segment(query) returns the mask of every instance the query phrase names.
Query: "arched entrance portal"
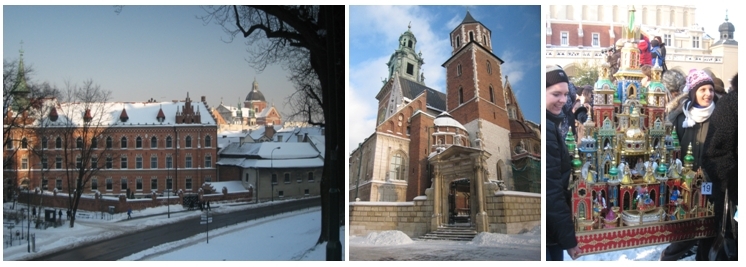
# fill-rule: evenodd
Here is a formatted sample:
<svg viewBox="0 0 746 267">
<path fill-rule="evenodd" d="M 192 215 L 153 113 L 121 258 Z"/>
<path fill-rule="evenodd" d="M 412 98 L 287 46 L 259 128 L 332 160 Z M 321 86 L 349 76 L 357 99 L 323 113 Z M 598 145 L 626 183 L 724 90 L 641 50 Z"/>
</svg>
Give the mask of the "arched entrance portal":
<svg viewBox="0 0 746 267">
<path fill-rule="evenodd" d="M 466 178 L 456 180 L 450 183 L 449 190 L 449 199 L 448 203 L 449 211 L 449 224 L 471 224 L 471 207 L 470 203 L 471 197 L 471 193 L 470 180 Z"/>
</svg>

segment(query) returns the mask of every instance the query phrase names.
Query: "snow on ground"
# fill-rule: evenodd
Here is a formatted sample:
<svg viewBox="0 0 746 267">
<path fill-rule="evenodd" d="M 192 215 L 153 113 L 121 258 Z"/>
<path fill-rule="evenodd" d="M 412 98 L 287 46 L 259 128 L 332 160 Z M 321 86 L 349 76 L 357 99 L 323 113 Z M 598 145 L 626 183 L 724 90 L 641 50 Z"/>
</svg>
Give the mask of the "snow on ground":
<svg viewBox="0 0 746 267">
<path fill-rule="evenodd" d="M 575 261 L 658 261 L 662 252 L 669 244 L 663 244 L 661 245 L 657 245 L 609 252 L 587 255 L 580 257 Z M 680 260 L 681 261 L 695 261 L 695 254 Z M 572 260 L 565 250 L 564 255 L 564 260 Z"/>
<path fill-rule="evenodd" d="M 63 225 L 57 228 L 51 227 L 44 229 L 35 229 L 32 222 L 30 232 L 36 236 L 36 252 L 28 253 L 27 240 L 13 240 L 13 246 L 8 246 L 8 237 L 11 232 L 14 234 L 22 229 L 19 223 L 11 230 L 3 226 L 3 260 L 25 260 L 34 257 L 40 253 L 51 253 L 59 250 L 72 248 L 77 245 L 89 242 L 108 239 L 112 237 L 137 231 L 147 227 L 167 224 L 199 216 L 203 213 L 198 210 L 188 211 L 180 205 L 171 205 L 132 211 L 132 220 L 127 220 L 126 212 L 111 215 L 105 214 L 102 220 L 100 212 L 91 212 L 79 210 L 74 228 L 69 228 L 69 222 L 65 221 Z M 273 204 L 271 202 L 259 203 L 261 204 L 245 203 L 211 203 L 212 210 L 217 213 L 221 213 L 254 208 Z M 26 207 L 24 203 L 15 203 L 15 210 L 11 210 L 12 203 L 4 203 L 4 212 L 17 211 Z M 23 220 L 23 231 L 25 236 L 27 221 Z M 15 222 L 3 218 L 4 223 Z M 291 199 L 274 201 L 290 201 Z M 170 218 L 166 215 L 170 211 Z M 146 218 L 139 217 L 151 216 Z"/>
<path fill-rule="evenodd" d="M 411 238 L 402 232 L 398 231 L 390 230 L 391 231 L 378 232 L 374 232 L 369 234 L 365 239 L 365 244 L 376 245 L 396 245 L 409 244 L 413 242 Z"/>
<path fill-rule="evenodd" d="M 395 236 L 407 236 L 399 231 L 388 231 L 371 233 L 364 237 L 360 236 L 351 236 L 349 240 L 349 260 L 407 260 L 430 261 L 436 260 L 441 261 L 470 260 L 508 260 L 519 261 L 523 260 L 538 261 L 542 259 L 540 226 L 526 233 L 512 235 L 489 233 L 481 233 L 471 241 L 420 240 L 416 239 L 406 243 L 406 239 L 396 241 L 376 243 L 380 240 L 390 241 Z M 395 234 L 391 232 L 399 232 Z"/>
<path fill-rule="evenodd" d="M 325 260 L 326 254 L 326 243 L 315 245 L 320 233 L 320 207 L 283 214 L 273 217 L 264 218 L 232 226 L 209 231 L 209 244 L 205 233 L 174 242 L 161 245 L 126 257 L 120 260 L 186 261 L 195 260 L 216 261 L 231 260 Z M 342 228 L 339 235 L 344 238 L 344 228 Z M 342 239 L 342 247 L 344 243 Z"/>
</svg>

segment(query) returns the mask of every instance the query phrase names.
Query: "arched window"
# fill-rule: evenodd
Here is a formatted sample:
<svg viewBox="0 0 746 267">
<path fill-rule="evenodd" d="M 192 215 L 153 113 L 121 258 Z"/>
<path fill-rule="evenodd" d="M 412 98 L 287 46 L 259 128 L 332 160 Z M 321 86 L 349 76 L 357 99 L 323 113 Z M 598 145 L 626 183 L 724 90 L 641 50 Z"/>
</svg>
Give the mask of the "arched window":
<svg viewBox="0 0 746 267">
<path fill-rule="evenodd" d="M 126 147 L 127 149 L 127 139 L 126 137 L 122 137 L 121 140 L 121 148 L 125 149 Z"/>
<path fill-rule="evenodd" d="M 483 40 L 482 41 L 485 46 L 487 46 L 487 40 L 486 35 L 483 35 Z"/>
<path fill-rule="evenodd" d="M 459 88 L 459 104 L 462 104 L 464 100 L 462 99 L 464 98 L 463 95 L 463 88 Z"/>
<path fill-rule="evenodd" d="M 157 148 L 157 138 L 154 136 L 152 136 L 151 139 L 151 148 Z"/>
<path fill-rule="evenodd" d="M 97 149 L 97 139 L 96 137 L 92 137 L 91 142 L 91 148 L 93 149 Z"/>
<path fill-rule="evenodd" d="M 488 75 L 489 73 L 491 76 L 492 72 L 491 65 L 491 62 L 488 60 L 486 64 L 487 68 Z"/>
<path fill-rule="evenodd" d="M 184 145 L 188 148 L 191 148 L 192 146 L 192 140 L 191 136 L 187 136 L 185 139 L 186 144 Z"/>
<path fill-rule="evenodd" d="M 397 153 L 392 156 L 389 169 L 389 179 L 392 180 L 403 180 L 404 178 L 404 173 L 405 171 L 404 160 L 401 153 Z"/>
<path fill-rule="evenodd" d="M 205 142 L 204 146 L 207 147 L 211 147 L 211 136 L 207 135 L 209 136 L 205 136 L 204 142 Z"/>
<path fill-rule="evenodd" d="M 412 48 L 412 42 L 410 39 L 408 42 L 408 47 L 411 48 Z"/>
<path fill-rule="evenodd" d="M 457 67 L 457 76 L 461 76 L 462 74 L 462 68 L 460 64 L 458 64 Z"/>
<path fill-rule="evenodd" d="M 107 137 L 106 142 L 106 148 L 112 148 L 112 139 L 111 137 Z"/>
<path fill-rule="evenodd" d="M 470 39 L 469 37 L 470 42 L 471 41 L 474 41 L 474 33 L 470 31 L 469 34 Z"/>
<path fill-rule="evenodd" d="M 166 139 L 166 148 L 171 148 L 172 146 L 172 139 L 169 135 Z"/>
<path fill-rule="evenodd" d="M 456 39 L 456 48 L 458 49 L 460 46 L 460 36 L 457 36 Z"/>
<path fill-rule="evenodd" d="M 494 94 L 494 90 L 492 86 L 490 84 L 489 89 L 490 102 L 495 103 Z"/>
<path fill-rule="evenodd" d="M 83 148 L 83 142 L 81 137 L 78 137 L 76 140 L 76 148 L 81 149 Z"/>
<path fill-rule="evenodd" d="M 26 137 L 25 136 L 22 140 L 21 144 L 21 148 L 23 149 L 27 149 L 28 147 L 28 141 Z"/>
<path fill-rule="evenodd" d="M 142 138 L 138 136 L 136 139 L 136 148 L 142 148 Z"/>
</svg>

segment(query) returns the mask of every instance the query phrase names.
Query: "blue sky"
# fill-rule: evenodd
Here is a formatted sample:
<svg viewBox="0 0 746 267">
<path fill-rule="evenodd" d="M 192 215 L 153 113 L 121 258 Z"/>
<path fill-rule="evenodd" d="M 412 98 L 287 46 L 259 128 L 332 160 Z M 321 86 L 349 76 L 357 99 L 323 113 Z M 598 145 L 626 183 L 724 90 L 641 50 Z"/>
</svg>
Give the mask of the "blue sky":
<svg viewBox="0 0 746 267">
<path fill-rule="evenodd" d="M 227 44 L 228 36 L 219 26 L 212 23 L 206 25 L 195 16 L 207 14 L 198 6 L 125 6 L 118 16 L 113 6 L 3 6 L 3 59 L 17 61 L 23 40 L 24 64 L 34 67 L 33 80 L 37 82 L 46 81 L 59 87 L 64 87 L 65 81 L 80 84 L 89 79 L 103 88 L 112 91 L 113 101 L 145 101 L 153 97 L 156 101 L 184 100 L 188 91 L 193 101 L 204 95 L 210 107 L 218 107 L 222 98 L 225 103 L 235 106 L 240 100 L 242 105 L 255 77 L 267 101 L 274 104 L 284 115 L 291 109 L 284 105 L 287 96 L 295 90 L 287 79 L 288 74 L 278 65 L 270 66 L 260 74 L 246 62 L 249 56 L 243 37 Z"/>
<path fill-rule="evenodd" d="M 382 87 L 381 79 L 387 76 L 386 62 L 397 47 L 397 40 L 406 29 L 411 20 L 411 30 L 417 39 L 417 49 L 421 50 L 425 63 L 422 67 L 426 85 L 434 89 L 445 92 L 445 69 L 441 66 L 451 55 L 449 34 L 465 17 L 467 8 L 474 18 L 492 31 L 493 53 L 506 62 L 501 67 L 503 77 L 507 75 L 526 119 L 540 123 L 541 102 L 542 44 L 540 6 L 531 6 L 350 6 L 349 25 L 349 70 L 350 84 L 348 98 L 349 114 L 355 114 L 348 122 L 349 150 L 354 150 L 363 139 L 368 137 L 374 132 L 377 104 L 376 95 Z"/>
</svg>

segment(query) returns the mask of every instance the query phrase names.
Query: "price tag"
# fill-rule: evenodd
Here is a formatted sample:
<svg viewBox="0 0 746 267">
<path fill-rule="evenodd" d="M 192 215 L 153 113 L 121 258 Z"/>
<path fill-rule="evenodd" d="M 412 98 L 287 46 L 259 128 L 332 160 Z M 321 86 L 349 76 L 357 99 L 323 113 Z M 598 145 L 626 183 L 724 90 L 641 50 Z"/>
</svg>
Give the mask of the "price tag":
<svg viewBox="0 0 746 267">
<path fill-rule="evenodd" d="M 712 183 L 710 182 L 703 182 L 702 185 L 701 190 L 701 194 L 704 195 L 711 195 L 712 193 Z"/>
</svg>

